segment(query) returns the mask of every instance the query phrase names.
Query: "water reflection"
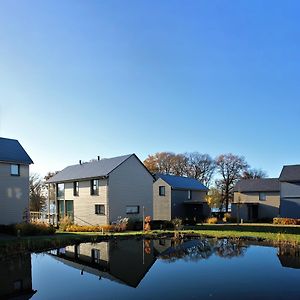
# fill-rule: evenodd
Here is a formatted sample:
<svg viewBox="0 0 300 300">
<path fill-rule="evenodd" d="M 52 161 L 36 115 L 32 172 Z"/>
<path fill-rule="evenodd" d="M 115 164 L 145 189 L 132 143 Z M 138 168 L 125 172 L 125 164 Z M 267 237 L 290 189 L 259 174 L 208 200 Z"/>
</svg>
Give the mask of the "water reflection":
<svg viewBox="0 0 300 300">
<path fill-rule="evenodd" d="M 296 269 L 300 269 L 300 249 L 299 247 L 295 247 L 288 245 L 283 245 L 285 246 L 280 246 L 278 249 L 278 253 L 277 255 L 282 266 L 284 267 Z"/>
<path fill-rule="evenodd" d="M 159 257 L 170 262 L 175 261 L 178 259 L 183 259 L 186 261 L 195 261 L 203 259 L 207 259 L 214 254 L 224 258 L 228 258 L 245 255 L 244 254 L 246 250 L 247 246 L 227 239 L 218 240 L 208 239 L 201 239 L 197 240 L 191 240 L 185 241 L 181 240 L 175 241 L 170 240 L 168 241 L 163 241 L 164 245 L 162 245 L 161 241 L 154 241 L 155 247 L 160 253 Z"/>
<path fill-rule="evenodd" d="M 85 243 L 73 246 L 69 246 L 62 249 L 57 249 L 50 252 L 49 254 L 65 264 L 79 270 L 81 275 L 85 275 L 85 272 L 95 275 L 100 279 L 104 278 L 133 287 L 137 287 L 140 282 L 156 260 L 156 256 L 153 247 L 153 242 L 148 240 L 141 241 L 135 240 L 123 240 L 119 241 L 115 240 L 111 241 L 96 243 Z"/>
<path fill-rule="evenodd" d="M 31 258 L 31 254 L 24 254 L 22 255 L 8 258 L 4 261 L 0 261 L 0 299 L 9 299 L 11 298 L 16 299 L 30 299 L 35 292 L 32 288 Z"/>
<path fill-rule="evenodd" d="M 173 264 L 177 261 L 189 262 L 193 263 L 202 260 L 214 261 L 213 256 L 223 258 L 245 257 L 246 258 L 233 264 L 238 270 L 243 262 L 254 258 L 253 263 L 260 259 L 264 260 L 270 256 L 260 257 L 247 252 L 250 247 L 254 251 L 259 250 L 248 243 L 234 241 L 226 239 L 219 240 L 213 239 L 202 239 L 186 240 L 172 239 L 150 240 L 115 240 L 97 243 L 83 243 L 49 251 L 47 256 L 33 256 L 34 261 L 38 257 L 47 263 L 43 268 L 36 264 L 34 270 L 39 269 L 39 283 L 33 281 L 32 285 L 31 257 L 29 253 L 18 257 L 13 257 L 0 261 L 0 298 L 30 299 L 35 292 L 32 287 L 38 288 L 37 296 L 43 297 L 47 283 L 41 279 L 41 273 L 48 272 L 47 268 L 54 261 L 51 257 L 58 261 L 60 266 L 66 265 L 76 270 L 74 280 L 88 279 L 87 274 L 92 274 L 95 279 L 107 279 L 116 283 L 121 287 L 130 287 L 137 288 L 154 264 L 160 268 L 152 268 L 156 271 L 163 272 L 164 266 L 168 268 L 177 267 Z M 300 248 L 289 246 L 281 246 L 277 249 L 277 257 L 274 266 L 281 268 L 287 268 L 300 269 Z M 70 279 L 66 268 L 60 268 L 62 276 Z M 207 274 L 208 270 L 202 266 L 198 274 L 201 276 L 201 270 Z M 167 265 L 159 263 L 155 264 L 157 260 L 164 262 L 172 263 Z M 152 281 L 160 276 L 156 272 L 154 278 L 152 272 Z M 276 250 L 271 249 L 273 254 L 273 264 Z M 177 272 L 182 272 L 180 263 Z M 107 282 L 103 281 L 102 289 Z M 185 272 L 190 272 L 190 269 L 185 269 Z M 228 259 L 226 265 L 230 264 Z M 43 259 L 47 257 L 49 261 Z M 48 276 L 52 278 L 53 274 Z M 210 265 L 206 264 L 206 268 Z M 257 253 L 264 253 L 259 251 Z"/>
</svg>

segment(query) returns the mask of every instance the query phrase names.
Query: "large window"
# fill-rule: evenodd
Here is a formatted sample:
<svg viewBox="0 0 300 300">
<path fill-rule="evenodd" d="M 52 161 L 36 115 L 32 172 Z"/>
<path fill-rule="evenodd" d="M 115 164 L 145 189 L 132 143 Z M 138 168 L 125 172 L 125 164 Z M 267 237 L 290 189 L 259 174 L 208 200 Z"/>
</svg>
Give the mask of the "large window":
<svg viewBox="0 0 300 300">
<path fill-rule="evenodd" d="M 192 191 L 190 190 L 188 190 L 188 200 L 191 200 L 192 198 Z"/>
<path fill-rule="evenodd" d="M 139 212 L 139 206 L 126 206 L 126 214 L 138 214 Z"/>
<path fill-rule="evenodd" d="M 20 176 L 20 165 L 16 164 L 12 164 L 11 166 L 11 170 L 10 171 L 12 176 Z"/>
<path fill-rule="evenodd" d="M 262 201 L 266 201 L 266 194 L 264 193 L 259 193 L 259 200 Z"/>
<path fill-rule="evenodd" d="M 99 195 L 99 181 L 100 180 L 95 179 L 91 180 L 91 195 Z"/>
<path fill-rule="evenodd" d="M 165 196 L 165 186 L 159 186 L 159 196 Z"/>
<path fill-rule="evenodd" d="M 76 180 L 73 184 L 73 195 L 75 196 L 79 196 L 79 182 L 77 181 Z"/>
<path fill-rule="evenodd" d="M 59 183 L 58 185 L 57 183 L 56 189 L 56 193 L 57 199 L 64 199 L 64 183 Z"/>
<path fill-rule="evenodd" d="M 95 204 L 95 214 L 100 215 L 105 215 L 105 205 L 99 204 Z"/>
</svg>

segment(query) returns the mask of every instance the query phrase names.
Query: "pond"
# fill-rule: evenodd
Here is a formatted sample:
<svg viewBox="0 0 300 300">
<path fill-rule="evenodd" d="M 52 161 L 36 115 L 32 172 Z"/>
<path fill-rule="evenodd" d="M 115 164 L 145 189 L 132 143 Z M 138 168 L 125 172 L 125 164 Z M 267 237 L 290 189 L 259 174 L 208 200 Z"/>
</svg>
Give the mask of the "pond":
<svg viewBox="0 0 300 300">
<path fill-rule="evenodd" d="M 278 248 L 266 245 L 256 245 L 245 242 L 236 242 L 226 239 L 209 239 L 175 240 L 170 239 L 154 240 L 130 240 L 115 240 L 97 243 L 84 243 L 77 245 L 73 245 L 39 254 L 25 254 L 20 256 L 8 258 L 0 262 L 0 298 L 27 299 L 236 299 L 300 299 L 300 249 L 288 246 Z"/>
</svg>

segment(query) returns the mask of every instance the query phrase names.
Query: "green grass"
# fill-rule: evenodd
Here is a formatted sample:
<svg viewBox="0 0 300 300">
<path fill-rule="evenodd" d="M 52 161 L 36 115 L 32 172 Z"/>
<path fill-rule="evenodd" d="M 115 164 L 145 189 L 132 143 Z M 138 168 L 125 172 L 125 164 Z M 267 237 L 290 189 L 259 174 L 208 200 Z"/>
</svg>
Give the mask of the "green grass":
<svg viewBox="0 0 300 300">
<path fill-rule="evenodd" d="M 139 238 L 143 237 L 154 238 L 160 238 L 173 236 L 175 232 L 172 230 L 153 230 L 148 232 L 136 231 L 112 233 L 86 232 L 67 233 L 57 231 L 57 234 L 46 236 L 32 236 L 26 237 L 0 236 L 0 258 L 12 254 L 16 254 L 24 252 L 40 252 L 73 244 L 85 242 L 98 242 L 112 238 Z M 275 245 L 282 243 L 287 243 L 300 245 L 300 226 L 284 226 L 250 224 L 237 225 L 231 224 L 222 224 L 211 225 L 205 224 L 203 225 L 191 226 L 177 232 L 181 235 L 190 237 L 197 236 L 221 238 L 236 238 L 271 242 Z"/>
</svg>

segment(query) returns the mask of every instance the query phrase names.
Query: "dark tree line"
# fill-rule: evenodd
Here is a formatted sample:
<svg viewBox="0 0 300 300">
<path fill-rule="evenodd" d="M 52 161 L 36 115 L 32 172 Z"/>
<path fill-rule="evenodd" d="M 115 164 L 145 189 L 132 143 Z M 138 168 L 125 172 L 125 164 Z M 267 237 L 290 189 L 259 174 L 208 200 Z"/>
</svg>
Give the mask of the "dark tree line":
<svg viewBox="0 0 300 300">
<path fill-rule="evenodd" d="M 214 159 L 208 154 L 203 154 L 196 152 L 180 154 L 176 154 L 171 152 L 158 152 L 153 155 L 149 155 L 144 162 L 145 166 L 153 173 L 157 173 L 170 174 L 180 176 L 185 176 L 195 178 L 211 189 L 210 194 L 208 198 L 210 202 L 226 208 L 228 212 L 228 206 L 233 197 L 233 188 L 239 179 L 263 178 L 268 176 L 265 172 L 259 169 L 250 168 L 244 157 L 232 154 L 222 154 Z M 215 183 L 211 187 L 214 177 L 218 178 L 213 182 Z"/>
</svg>

